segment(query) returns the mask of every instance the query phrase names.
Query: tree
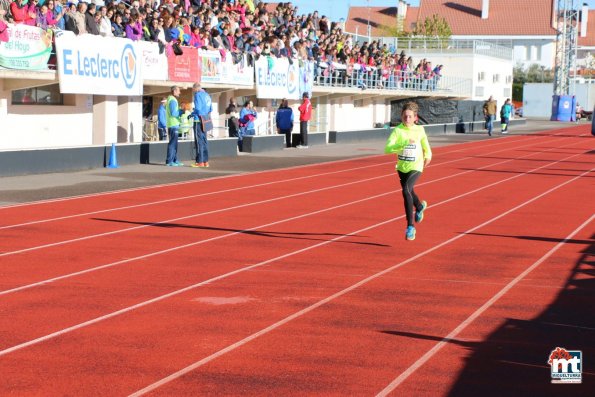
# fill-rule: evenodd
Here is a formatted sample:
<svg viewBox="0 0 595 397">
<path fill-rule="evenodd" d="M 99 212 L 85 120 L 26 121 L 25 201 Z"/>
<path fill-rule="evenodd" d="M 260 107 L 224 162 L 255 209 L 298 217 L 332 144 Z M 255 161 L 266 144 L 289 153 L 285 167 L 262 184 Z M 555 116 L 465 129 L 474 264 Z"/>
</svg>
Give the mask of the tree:
<svg viewBox="0 0 595 397">
<path fill-rule="evenodd" d="M 418 36 L 429 38 L 448 39 L 452 35 L 452 31 L 448 23 L 445 18 L 438 15 L 439 14 L 435 14 L 430 17 L 426 17 L 424 22 L 418 21 L 413 31 L 413 35 Z"/>
</svg>

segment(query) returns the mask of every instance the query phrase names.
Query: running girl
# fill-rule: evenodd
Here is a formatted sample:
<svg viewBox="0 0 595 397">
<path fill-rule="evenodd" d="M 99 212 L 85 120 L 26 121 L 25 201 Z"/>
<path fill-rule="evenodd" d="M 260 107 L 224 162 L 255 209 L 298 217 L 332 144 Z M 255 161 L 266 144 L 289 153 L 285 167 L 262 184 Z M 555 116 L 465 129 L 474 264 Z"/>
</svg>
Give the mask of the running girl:
<svg viewBox="0 0 595 397">
<path fill-rule="evenodd" d="M 417 120 L 418 107 L 416 103 L 409 102 L 404 105 L 401 115 L 402 123 L 394 128 L 385 146 L 385 153 L 396 153 L 398 158 L 396 167 L 401 183 L 407 222 L 406 237 L 407 240 L 415 240 L 416 230 L 414 226 L 414 218 L 417 223 L 422 222 L 424 215 L 424 211 L 427 206 L 427 201 L 420 201 L 414 190 L 414 186 L 423 171 L 424 166 L 429 166 L 432 155 L 431 149 L 425 131 L 423 127 L 415 124 Z M 415 208 L 415 217 L 413 210 Z"/>
</svg>

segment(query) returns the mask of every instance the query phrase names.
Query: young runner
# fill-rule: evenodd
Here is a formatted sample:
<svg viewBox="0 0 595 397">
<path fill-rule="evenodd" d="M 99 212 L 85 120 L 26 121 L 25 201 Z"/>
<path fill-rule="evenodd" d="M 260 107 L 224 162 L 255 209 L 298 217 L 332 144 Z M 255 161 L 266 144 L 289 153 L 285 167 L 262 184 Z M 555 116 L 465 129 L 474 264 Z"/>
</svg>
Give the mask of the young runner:
<svg viewBox="0 0 595 397">
<path fill-rule="evenodd" d="M 407 221 L 406 240 L 415 240 L 416 230 L 414 226 L 414 218 L 417 223 L 422 221 L 424 217 L 424 212 L 427 207 L 427 201 L 420 201 L 414 190 L 414 186 L 423 171 L 424 166 L 430 165 L 432 153 L 425 131 L 423 127 L 415 124 L 417 120 L 418 107 L 416 103 L 410 101 L 404 105 L 401 115 L 402 123 L 395 127 L 389 137 L 385 147 L 385 153 L 396 153 L 398 158 L 396 167 L 401 183 Z M 414 215 L 414 207 L 416 211 Z"/>
</svg>

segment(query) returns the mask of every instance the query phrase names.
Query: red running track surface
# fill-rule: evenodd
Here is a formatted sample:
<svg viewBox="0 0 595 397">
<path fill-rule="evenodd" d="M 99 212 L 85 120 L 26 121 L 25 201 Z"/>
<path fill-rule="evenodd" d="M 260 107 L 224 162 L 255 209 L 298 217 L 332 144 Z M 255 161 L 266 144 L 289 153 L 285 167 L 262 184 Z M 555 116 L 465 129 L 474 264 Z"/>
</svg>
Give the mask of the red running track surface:
<svg viewBox="0 0 595 397">
<path fill-rule="evenodd" d="M 414 242 L 405 241 L 402 199 L 392 156 L 377 156 L 203 181 L 0 208 L 0 395 L 162 395 L 166 396 L 411 395 L 553 395 L 567 389 L 575 395 L 592 395 L 595 370 L 585 363 L 582 385 L 550 385 L 549 352 L 559 346 L 582 351 L 586 363 L 595 359 L 595 299 L 593 141 L 585 127 L 574 127 L 537 135 L 507 137 L 434 149 L 433 164 L 425 170 L 415 190 L 430 204 Z"/>
</svg>

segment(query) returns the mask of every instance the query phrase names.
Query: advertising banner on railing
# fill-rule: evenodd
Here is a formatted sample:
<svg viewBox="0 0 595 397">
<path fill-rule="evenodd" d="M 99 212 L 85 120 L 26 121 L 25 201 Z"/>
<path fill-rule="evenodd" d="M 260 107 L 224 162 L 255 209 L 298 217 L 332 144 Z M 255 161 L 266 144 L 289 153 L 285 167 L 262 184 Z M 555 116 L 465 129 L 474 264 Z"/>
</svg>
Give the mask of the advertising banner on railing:
<svg viewBox="0 0 595 397">
<path fill-rule="evenodd" d="M 199 55 L 201 58 L 202 71 L 201 82 L 206 83 L 233 84 L 232 85 L 252 86 L 254 83 L 253 67 L 248 67 L 244 56 L 239 62 L 234 64 L 232 54 L 229 52 L 222 53 L 218 51 L 206 51 L 200 50 Z"/>
<path fill-rule="evenodd" d="M 45 31 L 37 27 L 20 24 L 16 25 L 8 24 L 7 30 L 8 38 L 8 42 L 0 42 L 0 67 L 13 69 L 30 70 L 47 70 L 52 48 L 52 38 L 53 34 L 51 30 Z"/>
<path fill-rule="evenodd" d="M 168 57 L 168 72 L 169 80 L 181 82 L 201 82 L 201 67 L 199 60 L 198 49 L 193 47 L 183 47 L 183 55 L 172 55 Z"/>
<path fill-rule="evenodd" d="M 255 62 L 255 80 L 257 95 L 258 98 L 280 99 L 284 98 L 289 99 L 299 99 L 299 71 L 297 62 L 289 63 L 288 59 L 262 56 Z"/>
<path fill-rule="evenodd" d="M 200 50 L 199 53 L 201 65 L 201 82 L 206 83 L 222 83 L 223 77 L 223 65 L 220 52 L 218 51 L 204 51 Z"/>
<path fill-rule="evenodd" d="M 57 66 L 61 93 L 71 93 L 105 95 L 142 95 L 143 90 L 141 69 L 140 49 L 130 40 L 122 38 L 111 38 L 87 34 L 78 36 L 62 35 L 56 38 Z"/>
<path fill-rule="evenodd" d="M 158 44 L 154 42 L 138 41 L 135 44 L 139 46 L 142 63 L 142 74 L 144 80 L 159 80 L 163 81 L 168 79 L 168 61 L 164 51 L 160 55 Z"/>
</svg>

